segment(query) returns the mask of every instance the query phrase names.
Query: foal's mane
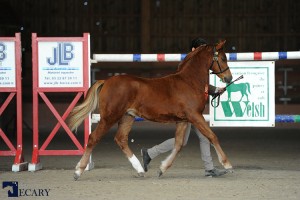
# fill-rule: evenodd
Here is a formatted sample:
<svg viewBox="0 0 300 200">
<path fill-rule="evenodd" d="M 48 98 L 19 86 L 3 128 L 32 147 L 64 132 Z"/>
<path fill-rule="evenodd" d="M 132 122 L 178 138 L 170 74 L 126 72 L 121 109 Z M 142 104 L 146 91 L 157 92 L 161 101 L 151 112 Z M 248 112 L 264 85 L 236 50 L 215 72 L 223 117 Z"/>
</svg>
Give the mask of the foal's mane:
<svg viewBox="0 0 300 200">
<path fill-rule="evenodd" d="M 189 53 L 188 54 L 182 62 L 178 65 L 178 70 L 176 71 L 178 71 L 182 70 L 188 61 L 189 61 L 199 53 L 203 50 L 205 49 L 209 49 L 207 48 L 211 45 L 203 45 L 198 47 L 193 51 L 192 51 Z"/>
</svg>

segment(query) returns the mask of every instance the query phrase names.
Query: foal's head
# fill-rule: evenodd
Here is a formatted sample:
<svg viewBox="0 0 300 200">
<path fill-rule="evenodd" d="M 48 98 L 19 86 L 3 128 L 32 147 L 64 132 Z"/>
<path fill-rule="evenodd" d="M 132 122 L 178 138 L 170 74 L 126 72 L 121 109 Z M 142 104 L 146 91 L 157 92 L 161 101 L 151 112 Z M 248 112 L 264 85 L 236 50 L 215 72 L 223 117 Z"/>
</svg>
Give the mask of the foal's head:
<svg viewBox="0 0 300 200">
<path fill-rule="evenodd" d="M 213 52 L 213 56 L 212 61 L 210 66 L 211 74 L 216 74 L 223 82 L 230 83 L 232 79 L 232 75 L 227 63 L 227 58 L 225 53 L 223 49 L 223 47 L 226 41 L 225 40 L 218 43 L 218 44 L 212 47 Z"/>
</svg>

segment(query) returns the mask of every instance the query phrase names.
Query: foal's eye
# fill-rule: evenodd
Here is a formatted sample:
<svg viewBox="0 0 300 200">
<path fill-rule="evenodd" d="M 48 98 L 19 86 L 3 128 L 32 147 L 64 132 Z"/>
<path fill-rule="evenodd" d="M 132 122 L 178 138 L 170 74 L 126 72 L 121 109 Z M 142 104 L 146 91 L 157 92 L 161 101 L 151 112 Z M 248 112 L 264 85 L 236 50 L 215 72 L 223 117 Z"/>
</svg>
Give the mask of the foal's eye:
<svg viewBox="0 0 300 200">
<path fill-rule="evenodd" d="M 226 57 L 221 57 L 222 61 L 226 62 L 224 61 L 226 61 Z"/>
</svg>

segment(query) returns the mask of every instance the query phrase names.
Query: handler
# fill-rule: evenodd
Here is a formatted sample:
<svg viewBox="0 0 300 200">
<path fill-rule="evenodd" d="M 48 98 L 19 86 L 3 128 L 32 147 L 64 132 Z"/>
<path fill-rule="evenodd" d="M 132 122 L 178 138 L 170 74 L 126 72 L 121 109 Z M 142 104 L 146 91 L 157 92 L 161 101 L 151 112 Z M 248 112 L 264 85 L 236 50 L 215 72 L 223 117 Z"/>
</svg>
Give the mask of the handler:
<svg viewBox="0 0 300 200">
<path fill-rule="evenodd" d="M 193 126 L 192 127 L 190 122 L 188 124 L 185 135 L 183 146 L 187 144 L 191 129 L 191 126 L 199 138 L 200 145 L 201 157 L 204 163 L 205 171 L 205 176 L 208 177 L 214 177 L 221 176 L 227 173 L 227 171 L 225 170 L 220 170 L 215 168 L 213 164 L 212 158 L 210 150 L 210 143 L 208 139 L 197 129 Z M 148 149 L 144 148 L 141 149 L 142 158 L 143 160 L 144 170 L 146 171 L 148 170 L 148 166 L 151 160 L 155 158 L 157 156 L 161 154 L 172 150 L 174 146 L 175 142 L 175 138 L 171 138 L 167 140 L 158 145 L 153 146 L 153 147 Z M 200 38 L 197 38 L 192 41 L 191 46 L 191 51 L 194 51 L 197 47 L 207 45 L 207 43 L 204 39 Z M 208 92 L 209 95 L 214 95 L 218 93 L 221 94 L 224 92 L 224 88 L 220 88 L 209 85 Z"/>
</svg>

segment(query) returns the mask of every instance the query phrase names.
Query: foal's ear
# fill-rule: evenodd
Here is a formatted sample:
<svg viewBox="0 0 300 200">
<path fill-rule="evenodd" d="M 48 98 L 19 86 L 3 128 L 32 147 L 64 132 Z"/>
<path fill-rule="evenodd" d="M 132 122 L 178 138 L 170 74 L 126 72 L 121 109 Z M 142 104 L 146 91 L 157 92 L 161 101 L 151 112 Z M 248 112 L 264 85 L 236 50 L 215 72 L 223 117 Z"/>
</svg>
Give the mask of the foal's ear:
<svg viewBox="0 0 300 200">
<path fill-rule="evenodd" d="M 224 44 L 225 44 L 226 40 L 224 40 L 220 41 L 216 46 L 216 49 L 217 51 L 223 48 Z"/>
</svg>

